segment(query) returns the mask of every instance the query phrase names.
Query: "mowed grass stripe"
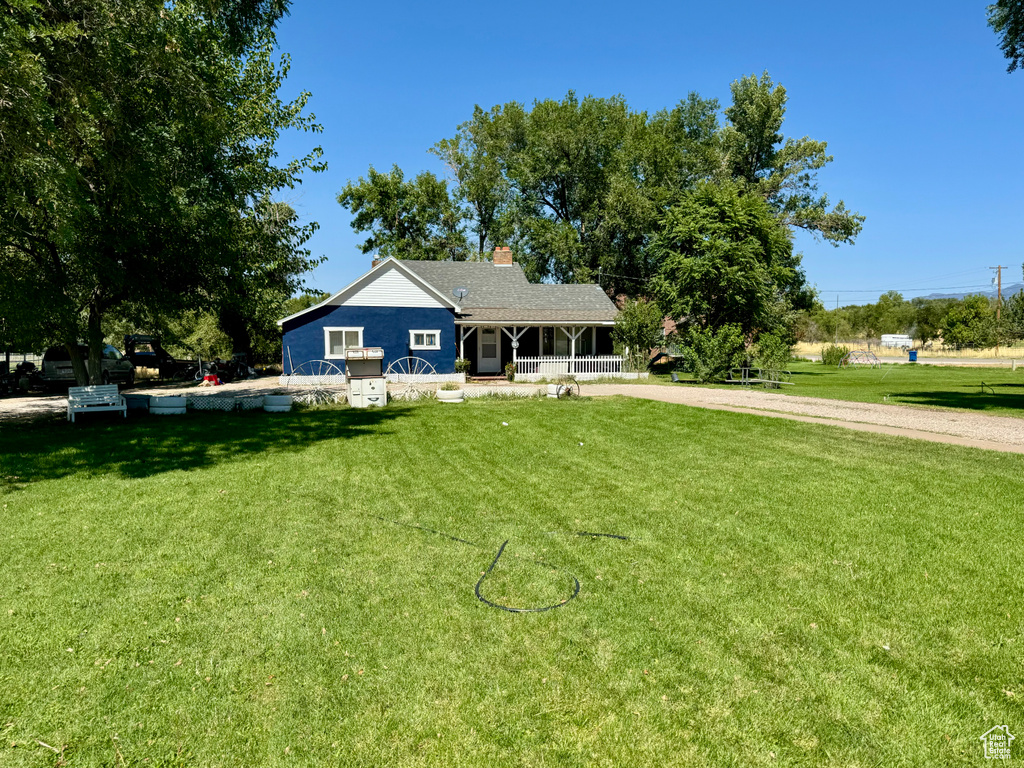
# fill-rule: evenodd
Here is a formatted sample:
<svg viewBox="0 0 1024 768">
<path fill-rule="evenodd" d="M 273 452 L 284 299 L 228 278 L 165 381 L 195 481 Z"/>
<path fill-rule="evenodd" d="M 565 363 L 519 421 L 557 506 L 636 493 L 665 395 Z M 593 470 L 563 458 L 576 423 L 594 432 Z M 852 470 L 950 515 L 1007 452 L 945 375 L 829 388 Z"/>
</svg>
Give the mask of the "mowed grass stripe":
<svg viewBox="0 0 1024 768">
<path fill-rule="evenodd" d="M 0 565 L 0 764 L 52 765 L 54 755 L 34 741 L 64 746 L 76 765 L 118 765 L 112 734 L 125 761 L 188 765 L 481 765 L 503 760 L 528 765 L 970 764 L 981 756 L 977 736 L 995 724 L 1020 722 L 1019 540 L 1022 458 L 756 417 L 624 399 L 389 406 L 384 412 L 314 411 L 272 419 L 257 414 L 8 429 L 0 437 L 5 553 Z M 538 558 L 580 577 L 581 597 L 561 610 L 516 616 L 484 607 L 472 587 L 506 538 L 511 556 L 493 594 L 538 604 L 564 593 L 559 577 L 529 563 Z M 480 544 L 479 549 L 378 520 L 376 516 L 435 528 Z M 565 535 L 578 530 L 622 533 L 628 542 Z"/>
</svg>

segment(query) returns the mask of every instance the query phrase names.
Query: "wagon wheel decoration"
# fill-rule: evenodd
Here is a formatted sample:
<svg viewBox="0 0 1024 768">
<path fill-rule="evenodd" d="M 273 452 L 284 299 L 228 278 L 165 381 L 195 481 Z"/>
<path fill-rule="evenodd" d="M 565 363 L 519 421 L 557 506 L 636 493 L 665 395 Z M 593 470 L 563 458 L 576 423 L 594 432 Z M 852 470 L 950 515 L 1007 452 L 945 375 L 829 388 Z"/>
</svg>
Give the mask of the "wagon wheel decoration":
<svg viewBox="0 0 1024 768">
<path fill-rule="evenodd" d="M 571 376 L 561 377 L 558 383 L 556 391 L 558 399 L 565 399 L 580 396 L 580 386 L 577 380 Z"/>
<path fill-rule="evenodd" d="M 344 376 L 344 371 L 337 365 L 329 361 L 320 359 L 307 361 L 293 368 L 291 375 L 298 376 L 314 377 L 318 379 L 330 376 Z"/>
<path fill-rule="evenodd" d="M 429 383 L 436 374 L 436 368 L 423 358 L 412 356 L 397 359 L 390 363 L 385 371 L 385 377 L 388 383 L 389 396 L 395 399 L 405 399 L 414 400 L 422 396 L 426 389 L 424 385 Z"/>
<path fill-rule="evenodd" d="M 302 387 L 303 391 L 294 397 L 295 401 L 308 405 L 321 405 L 340 401 L 338 388 L 342 382 L 337 377 L 344 377 L 344 372 L 340 367 L 330 361 L 322 360 L 311 360 L 294 367 L 291 375 L 304 377 Z M 293 382 L 289 378 L 289 386 Z"/>
</svg>

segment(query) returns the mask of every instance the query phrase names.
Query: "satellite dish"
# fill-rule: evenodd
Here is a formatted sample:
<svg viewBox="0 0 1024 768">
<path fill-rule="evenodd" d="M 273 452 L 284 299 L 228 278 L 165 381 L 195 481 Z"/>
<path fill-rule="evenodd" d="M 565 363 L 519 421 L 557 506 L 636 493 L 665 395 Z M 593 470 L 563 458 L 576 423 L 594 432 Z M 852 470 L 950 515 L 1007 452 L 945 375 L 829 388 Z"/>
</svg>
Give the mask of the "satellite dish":
<svg viewBox="0 0 1024 768">
<path fill-rule="evenodd" d="M 468 293 L 468 289 L 465 287 L 458 287 L 453 290 L 453 294 L 460 302 Z"/>
</svg>

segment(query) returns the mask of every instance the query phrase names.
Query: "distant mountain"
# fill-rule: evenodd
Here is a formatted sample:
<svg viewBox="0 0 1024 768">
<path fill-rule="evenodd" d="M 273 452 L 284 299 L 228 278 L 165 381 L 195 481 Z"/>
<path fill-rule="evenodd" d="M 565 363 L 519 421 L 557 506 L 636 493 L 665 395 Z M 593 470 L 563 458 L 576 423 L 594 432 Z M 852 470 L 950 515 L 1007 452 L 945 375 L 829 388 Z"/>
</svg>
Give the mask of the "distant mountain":
<svg viewBox="0 0 1024 768">
<path fill-rule="evenodd" d="M 927 299 L 943 299 L 948 298 L 961 299 L 969 295 L 984 295 L 993 298 L 997 298 L 997 291 L 994 285 L 989 291 L 980 290 L 958 293 L 934 293 L 921 297 Z M 1004 301 L 1009 297 L 1019 292 L 1024 289 L 1024 283 L 1017 283 L 1008 285 L 1004 284 L 1002 291 Z"/>
</svg>

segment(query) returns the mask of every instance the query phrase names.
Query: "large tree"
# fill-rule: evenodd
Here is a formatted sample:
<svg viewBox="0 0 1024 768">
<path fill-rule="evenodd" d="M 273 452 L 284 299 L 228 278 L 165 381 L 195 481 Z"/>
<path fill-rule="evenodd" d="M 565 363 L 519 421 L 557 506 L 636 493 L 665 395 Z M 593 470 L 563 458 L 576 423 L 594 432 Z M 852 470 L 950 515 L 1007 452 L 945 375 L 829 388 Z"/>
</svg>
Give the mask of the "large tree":
<svg viewBox="0 0 1024 768">
<path fill-rule="evenodd" d="M 505 234 L 502 230 L 502 220 L 507 211 L 510 198 L 510 184 L 503 174 L 501 162 L 495 153 L 489 151 L 497 139 L 495 133 L 498 127 L 491 115 L 476 106 L 473 118 L 460 126 L 455 136 L 439 142 L 430 150 L 442 160 L 454 178 L 456 203 L 466 206 L 466 212 L 475 240 L 476 257 L 481 259 Z"/>
<path fill-rule="evenodd" d="M 759 333 L 784 331 L 792 311 L 811 308 L 813 296 L 806 288 L 799 255 L 793 253 L 790 232 L 782 226 L 765 200 L 757 195 L 743 194 L 737 184 L 703 182 L 667 213 L 662 231 L 651 245 L 662 266 L 650 285 L 663 310 L 676 320 L 680 330 L 714 331 L 724 326 L 736 326 L 749 341 Z"/>
<path fill-rule="evenodd" d="M 216 309 L 219 326 L 230 339 L 233 353 L 244 353 L 250 362 L 280 359 L 281 335 L 276 321 L 285 314 L 286 303 L 293 294 L 303 288 L 301 275 L 322 261 L 310 257 L 309 251 L 302 246 L 316 228 L 315 224 L 301 224 L 295 211 L 290 205 L 263 200 L 251 208 L 243 218 L 235 244 L 238 250 L 230 266 L 206 293 L 211 307 Z"/>
<path fill-rule="evenodd" d="M 964 347 L 985 348 L 993 346 L 998 342 L 998 334 L 991 302 L 985 295 L 971 295 L 964 298 L 959 302 L 951 306 L 943 321 L 942 328 L 942 338 L 945 345 L 959 349 Z"/>
<path fill-rule="evenodd" d="M 587 282 L 600 279 L 610 291 L 620 287 L 631 293 L 652 274 L 643 250 L 661 212 L 666 187 L 676 184 L 679 171 L 670 143 L 671 127 L 652 129 L 645 113 L 632 112 L 622 97 L 580 99 L 572 91 L 562 100 L 536 101 L 530 109 L 515 101 L 486 110 L 477 107 L 471 120 L 462 125 L 454 138 L 442 141 L 433 149 L 453 172 L 457 196 L 467 202 L 480 254 L 488 247 L 508 242 L 531 279 L 565 282 Z"/>
<path fill-rule="evenodd" d="M 1007 71 L 1011 73 L 1019 68 L 1024 67 L 1024 0 L 999 0 L 987 7 L 989 24 L 1000 38 L 1000 47 L 1005 58 L 1009 61 Z"/>
<path fill-rule="evenodd" d="M 743 185 L 744 191 L 762 196 L 770 204 L 783 225 L 805 229 L 835 245 L 853 242 L 863 227 L 864 217 L 847 210 L 843 201 L 832 207 L 827 196 L 819 193 L 815 174 L 834 159 L 826 153 L 827 143 L 803 137 L 799 139 L 787 138 L 781 133 L 786 111 L 787 95 L 783 86 L 774 84 L 766 71 L 760 78 L 753 75 L 741 78 L 731 85 L 732 103 L 724 112 L 728 122 L 722 136 L 724 165 L 730 177 Z"/>
<path fill-rule="evenodd" d="M 99 380 L 104 318 L 114 314 L 147 317 L 188 307 L 239 265 L 240 241 L 254 212 L 278 190 L 294 185 L 305 168 L 320 169 L 318 150 L 281 168 L 275 165 L 274 141 L 284 128 L 317 129 L 311 118 L 301 114 L 309 94 L 285 104 L 276 95 L 286 67 L 273 63 L 274 38 L 269 25 L 283 10 L 283 3 L 135 0 L 14 0 L 4 18 L 3 50 L 15 63 L 16 75 L 0 116 L 0 279 L 40 285 L 40 294 L 5 298 L 4 314 L 24 314 L 42 298 L 46 303 L 41 342 L 62 341 L 68 348 L 80 382 Z M 90 346 L 88 375 L 76 344 L 84 336 Z"/>
<path fill-rule="evenodd" d="M 379 173 L 372 165 L 366 178 L 360 177 L 356 183 L 349 181 L 337 198 L 339 203 L 353 213 L 352 228 L 358 232 L 369 232 L 370 236 L 360 246 L 361 252 L 408 259 L 433 260 L 465 260 L 468 255 L 468 246 L 463 229 L 464 213 L 450 197 L 446 183 L 429 172 L 423 172 L 408 182 L 402 170 L 396 164 L 389 173 Z"/>
</svg>

